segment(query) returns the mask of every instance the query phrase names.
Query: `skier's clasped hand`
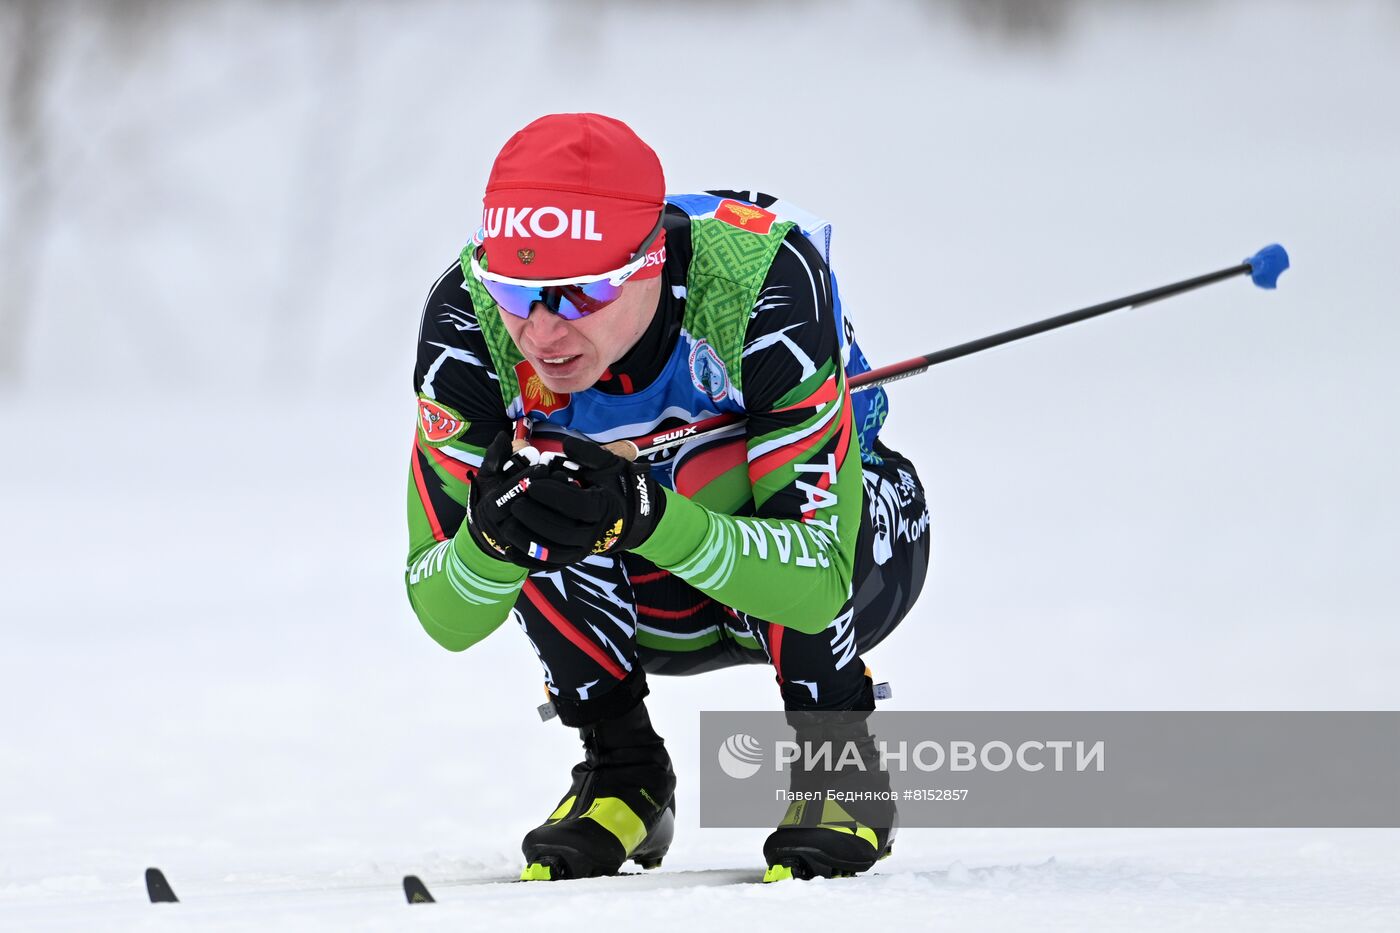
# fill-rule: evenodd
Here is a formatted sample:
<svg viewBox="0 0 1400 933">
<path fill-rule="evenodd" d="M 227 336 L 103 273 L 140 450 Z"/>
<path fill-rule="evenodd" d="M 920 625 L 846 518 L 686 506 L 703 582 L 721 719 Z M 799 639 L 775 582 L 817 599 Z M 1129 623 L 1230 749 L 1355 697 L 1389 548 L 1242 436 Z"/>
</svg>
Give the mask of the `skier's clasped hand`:
<svg viewBox="0 0 1400 933">
<path fill-rule="evenodd" d="M 593 514 L 583 502 L 595 503 L 598 517 L 590 554 L 609 554 L 633 549 L 649 539 L 665 512 L 665 490 L 651 475 L 649 464 L 628 461 L 587 438 L 569 437 L 563 441 L 564 469 L 580 482 L 564 486 L 550 485 L 531 488 L 516 513 L 527 526 L 533 516 L 540 516 L 543 527 L 548 527 L 549 513 L 564 516 Z"/>
<path fill-rule="evenodd" d="M 474 538 L 492 554 L 531 570 L 571 565 L 591 555 L 611 554 L 636 547 L 651 536 L 665 509 L 664 488 L 651 477 L 648 465 L 629 462 L 588 439 L 565 438 L 563 455 L 542 454 L 528 447 L 508 457 L 510 442 L 504 433 L 489 448 L 472 492 L 470 512 Z"/>
<path fill-rule="evenodd" d="M 468 503 L 466 528 L 472 540 L 487 554 L 531 570 L 547 569 L 553 565 L 543 559 L 543 548 L 531 542 L 512 514 L 512 507 L 531 485 L 549 478 L 551 463 L 531 445 L 513 453 L 511 435 L 502 431 L 486 450 L 481 466 L 471 484 Z"/>
</svg>

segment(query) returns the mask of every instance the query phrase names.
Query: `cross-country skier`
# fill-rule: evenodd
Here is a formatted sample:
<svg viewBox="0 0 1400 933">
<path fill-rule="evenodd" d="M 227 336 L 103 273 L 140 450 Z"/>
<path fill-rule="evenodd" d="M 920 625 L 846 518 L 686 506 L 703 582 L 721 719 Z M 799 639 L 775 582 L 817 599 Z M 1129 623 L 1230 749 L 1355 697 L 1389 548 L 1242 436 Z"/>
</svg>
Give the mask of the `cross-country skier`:
<svg viewBox="0 0 1400 933">
<path fill-rule="evenodd" d="M 744 663 L 770 664 L 800 742 L 820 711 L 847 711 L 843 734 L 874 760 L 866 719 L 876 702 L 863 654 L 888 636 L 920 594 L 928 559 L 925 499 L 913 464 L 877 440 L 888 409 L 882 390 L 849 394 L 846 377 L 867 370 L 828 264 L 829 225 L 791 205 L 761 193 L 725 191 L 667 197 L 657 155 L 623 123 L 597 114 L 555 114 L 535 121 L 510 138 L 495 160 L 485 193 L 483 227 L 432 288 L 423 312 L 414 382 L 419 418 L 408 489 L 410 602 L 427 633 L 449 650 L 466 650 L 513 614 L 540 658 L 551 703 L 563 724 L 579 729 L 586 752 L 557 808 L 524 838 L 525 879 L 612 875 L 629 859 L 647 868 L 659 864 L 673 837 L 675 776 L 645 707 L 649 675 L 690 675 Z M 771 878 L 862 872 L 888 852 L 897 820 L 892 802 L 793 806 L 763 846 Z M 733 430 L 630 462 L 599 445 L 690 424 L 721 412 L 747 418 Z M 866 789 L 888 788 L 888 776 L 875 765 L 859 779 Z M 517 422 L 529 426 L 530 445 L 512 452 Z M 796 770 L 792 783 L 826 780 Z"/>
</svg>

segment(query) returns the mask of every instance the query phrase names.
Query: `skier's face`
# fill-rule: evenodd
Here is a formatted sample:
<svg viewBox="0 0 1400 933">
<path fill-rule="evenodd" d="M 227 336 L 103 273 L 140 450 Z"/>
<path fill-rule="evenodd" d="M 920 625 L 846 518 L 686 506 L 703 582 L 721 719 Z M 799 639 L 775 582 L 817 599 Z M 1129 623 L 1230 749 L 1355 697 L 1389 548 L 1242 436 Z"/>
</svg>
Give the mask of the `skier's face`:
<svg viewBox="0 0 1400 933">
<path fill-rule="evenodd" d="M 627 283 L 619 297 L 603 309 L 573 321 L 565 320 L 536 303 L 527 320 L 501 311 L 501 318 L 515 344 L 550 390 L 557 392 L 577 392 L 591 387 L 608 368 L 636 344 L 651 322 L 658 306 L 661 284 L 661 276 Z"/>
</svg>

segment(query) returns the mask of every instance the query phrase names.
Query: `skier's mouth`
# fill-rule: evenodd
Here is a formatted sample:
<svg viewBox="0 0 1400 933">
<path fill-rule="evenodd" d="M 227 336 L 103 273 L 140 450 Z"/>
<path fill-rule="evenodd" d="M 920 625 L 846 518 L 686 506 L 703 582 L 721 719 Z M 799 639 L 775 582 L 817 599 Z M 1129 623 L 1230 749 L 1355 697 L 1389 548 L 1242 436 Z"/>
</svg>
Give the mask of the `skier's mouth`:
<svg viewBox="0 0 1400 933">
<path fill-rule="evenodd" d="M 561 375 L 568 371 L 581 358 L 580 354 L 551 357 L 542 357 L 538 358 L 543 372 L 549 375 Z"/>
</svg>

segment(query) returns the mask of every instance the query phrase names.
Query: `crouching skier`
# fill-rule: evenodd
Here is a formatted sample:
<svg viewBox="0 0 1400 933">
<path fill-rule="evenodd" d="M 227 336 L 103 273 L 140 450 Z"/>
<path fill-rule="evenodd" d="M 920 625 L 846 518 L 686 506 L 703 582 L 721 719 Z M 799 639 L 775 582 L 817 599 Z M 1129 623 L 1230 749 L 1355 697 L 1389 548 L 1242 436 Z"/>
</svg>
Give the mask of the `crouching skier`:
<svg viewBox="0 0 1400 933">
<path fill-rule="evenodd" d="M 629 859 L 647 868 L 660 864 L 673 835 L 675 775 L 644 703 L 648 675 L 690 675 L 748 662 L 771 665 L 799 742 L 818 712 L 846 711 L 841 728 L 871 763 L 856 789 L 889 790 L 865 723 L 876 697 L 862 656 L 894 630 L 922 589 L 928 558 L 925 500 L 914 465 L 876 439 L 887 412 L 882 390 L 849 394 L 846 378 L 869 368 L 852 338 L 827 261 L 828 225 L 768 195 L 721 191 L 666 197 L 658 157 L 623 122 L 594 114 L 557 114 L 537 119 L 510 139 L 495 160 L 486 189 L 482 229 L 432 289 L 423 313 L 415 375 L 419 420 L 407 493 L 411 546 L 406 577 L 410 602 L 427 633 L 454 652 L 481 641 L 513 613 L 540 658 L 553 711 L 582 736 L 585 752 L 560 803 L 523 841 L 527 880 L 613 875 Z M 893 802 L 881 801 L 792 808 L 763 846 L 770 878 L 863 872 L 889 851 L 897 821 Z M 630 462 L 600 445 L 686 425 L 723 412 L 745 416 L 731 431 Z M 510 443 L 516 422 L 530 425 L 530 446 Z M 794 789 L 825 778 L 795 771 Z"/>
</svg>

